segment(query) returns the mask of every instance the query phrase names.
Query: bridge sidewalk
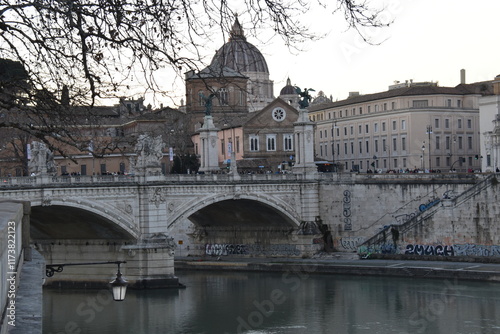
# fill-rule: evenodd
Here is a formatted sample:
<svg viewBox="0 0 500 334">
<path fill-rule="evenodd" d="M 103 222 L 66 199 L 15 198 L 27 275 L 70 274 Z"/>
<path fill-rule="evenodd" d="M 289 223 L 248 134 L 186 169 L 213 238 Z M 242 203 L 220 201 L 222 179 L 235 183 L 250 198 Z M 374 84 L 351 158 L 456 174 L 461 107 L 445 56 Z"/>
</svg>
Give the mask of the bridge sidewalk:
<svg viewBox="0 0 500 334">
<path fill-rule="evenodd" d="M 358 275 L 384 276 L 422 278 L 449 279 L 457 279 L 500 282 L 500 264 L 490 263 L 457 262 L 443 261 L 395 260 L 375 259 L 359 259 L 356 254 L 344 255 L 347 253 L 335 253 L 306 259 L 284 258 L 246 258 L 225 256 L 217 257 L 175 257 L 175 270 L 213 270 L 246 271 L 291 272 L 300 272 L 304 273 Z"/>
</svg>

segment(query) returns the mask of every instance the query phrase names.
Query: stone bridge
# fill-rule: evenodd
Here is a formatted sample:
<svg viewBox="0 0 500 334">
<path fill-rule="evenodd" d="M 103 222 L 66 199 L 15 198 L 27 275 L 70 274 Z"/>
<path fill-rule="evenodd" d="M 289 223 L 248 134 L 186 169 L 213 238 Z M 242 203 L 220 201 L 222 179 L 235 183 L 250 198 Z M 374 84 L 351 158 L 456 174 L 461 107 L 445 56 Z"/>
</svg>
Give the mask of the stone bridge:
<svg viewBox="0 0 500 334">
<path fill-rule="evenodd" d="M 174 255 L 189 256 L 271 256 L 275 257 L 310 256 L 324 248 L 354 253 L 365 241 L 391 226 L 401 229 L 400 238 L 393 243 L 390 235 L 382 234 L 383 244 L 400 253 L 415 245 L 483 249 L 494 255 L 500 242 L 500 225 L 497 221 L 500 210 L 498 175 L 466 174 L 395 174 L 303 173 L 299 174 L 268 174 L 246 175 L 218 174 L 150 176 L 102 176 L 56 177 L 46 176 L 0 179 L 0 199 L 27 201 L 31 203 L 31 241 L 49 263 L 69 263 L 103 261 L 127 261 L 124 270 L 127 278 L 138 287 L 168 286 L 177 284 L 173 266 Z M 69 267 L 47 280 L 49 284 L 84 285 L 114 277 L 115 269 L 96 266 L 82 273 L 80 268 Z M 408 232 L 402 230 L 424 207 L 426 219 L 419 219 Z M 438 201 L 451 194 L 451 199 Z"/>
<path fill-rule="evenodd" d="M 317 180 L 311 180 L 299 174 L 273 174 L 232 176 L 221 174 L 200 175 L 138 176 L 93 176 L 59 177 L 45 176 L 1 179 L 0 199 L 21 200 L 31 202 L 31 241 L 44 256 L 48 263 L 69 263 L 126 260 L 127 278 L 139 287 L 159 286 L 176 284 L 173 268 L 174 251 L 181 255 L 224 255 L 231 254 L 287 256 L 300 256 L 313 254 L 320 247 L 311 241 L 318 236 L 320 226 L 315 221 L 319 215 L 319 184 Z M 48 284 L 75 284 L 102 280 L 110 271 L 97 266 L 88 270 L 89 275 L 81 275 L 81 269 L 65 267 L 64 272 L 48 280 Z"/>
</svg>

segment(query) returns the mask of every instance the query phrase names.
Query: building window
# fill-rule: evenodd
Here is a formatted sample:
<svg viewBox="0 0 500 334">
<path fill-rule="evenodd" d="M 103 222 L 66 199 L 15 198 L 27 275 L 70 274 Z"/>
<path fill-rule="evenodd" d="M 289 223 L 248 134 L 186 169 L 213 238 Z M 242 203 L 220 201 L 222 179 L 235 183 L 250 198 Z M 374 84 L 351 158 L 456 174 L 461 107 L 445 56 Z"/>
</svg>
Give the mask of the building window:
<svg viewBox="0 0 500 334">
<path fill-rule="evenodd" d="M 447 130 L 450 126 L 450 121 L 449 123 L 450 120 L 449 119 L 445 119 L 445 127 Z"/>
<path fill-rule="evenodd" d="M 395 102 L 392 102 L 391 105 L 392 110 L 395 110 L 396 109 L 396 105 Z"/>
<path fill-rule="evenodd" d="M 435 128 L 439 128 L 439 124 L 440 126 L 439 122 L 440 123 L 439 121 L 440 120 L 436 118 L 435 121 Z"/>
<path fill-rule="evenodd" d="M 452 100 L 451 99 L 447 99 L 447 105 L 445 106 L 450 107 L 451 107 Z"/>
<path fill-rule="evenodd" d="M 467 128 L 470 129 L 472 128 L 472 120 L 471 119 L 467 119 Z"/>
<path fill-rule="evenodd" d="M 464 137 L 460 136 L 458 138 L 458 149 L 463 149 L 463 138 Z"/>
<path fill-rule="evenodd" d="M 366 147 L 366 153 L 369 153 L 369 141 L 367 140 L 365 141 Z"/>
<path fill-rule="evenodd" d="M 402 120 L 401 123 L 401 130 L 406 130 L 406 120 Z"/>
<path fill-rule="evenodd" d="M 404 137 L 402 138 L 401 139 L 402 143 L 401 148 L 402 151 L 405 151 L 406 149 L 406 138 Z"/>
<path fill-rule="evenodd" d="M 276 135 L 272 134 L 268 135 L 266 135 L 267 151 L 276 151 Z"/>
<path fill-rule="evenodd" d="M 199 100 L 199 106 L 204 106 L 205 104 L 205 102 L 202 97 L 203 95 L 203 90 L 199 90 L 198 92 Z"/>
<path fill-rule="evenodd" d="M 371 111 L 371 106 L 366 107 L 369 109 L 367 109 L 369 114 Z"/>
<path fill-rule="evenodd" d="M 460 130 L 462 127 L 462 119 L 458 119 L 457 122 L 457 126 Z"/>
<path fill-rule="evenodd" d="M 291 134 L 284 134 L 283 137 L 284 147 L 284 151 L 293 151 L 293 135 Z"/>
<path fill-rule="evenodd" d="M 223 138 L 221 141 L 221 154 L 224 155 L 225 155 L 225 141 Z"/>
<path fill-rule="evenodd" d="M 361 116 L 362 112 L 363 114 L 362 107 L 359 107 L 359 113 Z"/>
<path fill-rule="evenodd" d="M 407 166 L 407 159 L 405 158 L 403 158 L 403 166 L 401 167 L 406 168 Z"/>
<path fill-rule="evenodd" d="M 457 100 L 457 107 L 460 108 L 461 108 L 461 100 Z"/>
<path fill-rule="evenodd" d="M 218 93 L 219 95 L 219 101 L 221 106 L 222 106 L 228 105 L 228 93 L 227 88 L 220 88 Z"/>
<path fill-rule="evenodd" d="M 435 149 L 438 150 L 440 149 L 440 136 L 435 136 Z"/>
<path fill-rule="evenodd" d="M 445 138 L 445 148 L 446 150 L 450 150 L 450 138 L 451 137 L 447 136 Z"/>
<path fill-rule="evenodd" d="M 413 108 L 421 108 L 428 107 L 428 100 L 413 100 Z"/>
<path fill-rule="evenodd" d="M 384 122 L 382 122 L 382 132 L 385 132 L 386 130 L 386 123 Z"/>
<path fill-rule="evenodd" d="M 378 105 L 375 105 L 374 108 L 374 112 L 378 112 Z"/>
<path fill-rule="evenodd" d="M 344 135 L 347 136 L 347 127 L 344 127 Z"/>
<path fill-rule="evenodd" d="M 387 111 L 387 103 L 384 103 L 383 106 L 383 110 L 386 111 Z"/>
<path fill-rule="evenodd" d="M 250 151 L 254 152 L 259 151 L 259 137 L 256 135 L 250 135 Z"/>
<path fill-rule="evenodd" d="M 472 150 L 473 147 L 472 136 L 470 136 L 467 138 L 468 142 L 468 149 L 471 150 Z"/>
<path fill-rule="evenodd" d="M 351 144 L 351 154 L 354 154 L 354 143 L 353 142 L 349 143 Z"/>
<path fill-rule="evenodd" d="M 358 133 L 361 134 L 362 132 L 362 125 L 359 125 L 358 128 Z"/>
<path fill-rule="evenodd" d="M 348 151 L 347 143 L 344 143 L 344 154 L 347 155 Z"/>
<path fill-rule="evenodd" d="M 396 152 L 397 150 L 397 138 L 393 138 L 393 152 Z"/>
<path fill-rule="evenodd" d="M 392 121 L 392 129 L 394 132 L 397 128 L 397 122 L 396 121 Z"/>
<path fill-rule="evenodd" d="M 365 131 L 367 135 L 369 132 L 369 126 L 367 123 L 365 126 Z"/>
<path fill-rule="evenodd" d="M 440 157 L 436 157 L 435 163 L 436 167 L 440 167 Z"/>
<path fill-rule="evenodd" d="M 362 154 L 362 142 L 360 141 L 358 142 L 359 146 L 359 153 Z"/>
<path fill-rule="evenodd" d="M 376 138 L 374 141 L 374 149 L 377 154 L 378 151 L 378 141 Z"/>
<path fill-rule="evenodd" d="M 378 123 L 374 123 L 374 132 L 377 133 L 378 133 Z"/>
<path fill-rule="evenodd" d="M 386 143 L 386 139 L 383 139 L 382 142 L 382 146 L 383 152 L 386 152 L 387 147 Z"/>
<path fill-rule="evenodd" d="M 350 134 L 353 135 L 354 135 L 354 126 L 350 126 Z"/>
</svg>

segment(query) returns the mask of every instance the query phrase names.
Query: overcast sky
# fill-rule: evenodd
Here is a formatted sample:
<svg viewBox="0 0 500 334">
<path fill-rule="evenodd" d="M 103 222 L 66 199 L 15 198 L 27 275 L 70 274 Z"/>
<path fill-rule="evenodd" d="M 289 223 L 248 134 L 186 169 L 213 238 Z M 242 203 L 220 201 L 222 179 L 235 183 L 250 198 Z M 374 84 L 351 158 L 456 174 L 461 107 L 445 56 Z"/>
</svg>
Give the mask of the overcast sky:
<svg viewBox="0 0 500 334">
<path fill-rule="evenodd" d="M 500 73 L 500 45 L 499 34 L 500 0 L 483 0 L 479 1 L 461 0 L 389 0 L 384 2 L 387 9 L 383 18 L 394 19 L 394 23 L 382 30 L 371 30 L 366 32 L 367 37 L 371 37 L 374 42 L 383 42 L 379 45 L 369 45 L 363 42 L 355 31 L 347 31 L 343 28 L 337 29 L 332 25 L 329 35 L 321 41 L 310 43 L 309 50 L 298 55 L 290 55 L 284 47 L 277 47 L 277 51 L 268 52 L 269 49 L 257 46 L 265 56 L 268 63 L 271 78 L 275 84 L 275 95 L 279 94 L 280 89 L 285 85 L 287 76 L 300 87 L 311 87 L 318 91 L 323 90 L 327 96 L 332 95 L 334 100 L 345 99 L 350 91 L 359 91 L 362 95 L 384 91 L 396 80 L 438 81 L 440 86 L 455 86 L 460 83 L 460 69 L 466 69 L 466 83 L 491 80 Z M 329 23 L 320 16 L 313 27 L 317 29 L 316 25 L 325 26 Z"/>
<path fill-rule="evenodd" d="M 499 34 L 500 0 L 370 0 L 375 5 L 383 4 L 386 8 L 382 17 L 385 22 L 394 21 L 388 28 L 366 30 L 362 33 L 376 45 L 365 44 L 355 30 L 348 30 L 341 14 L 336 15 L 334 19 L 327 12 L 317 10 L 308 12 L 303 18 L 303 24 L 309 24 L 312 30 L 328 34 L 323 39 L 303 44 L 301 52 L 291 52 L 279 38 L 265 39 L 266 32 L 259 32 L 259 38 L 248 34 L 250 24 L 243 13 L 240 20 L 248 40 L 260 50 L 268 63 L 270 79 L 274 81 L 274 95 L 277 96 L 289 76 L 293 85 L 316 89 L 316 94 L 321 90 L 335 100 L 345 99 L 350 91 L 359 91 L 362 95 L 384 91 L 397 80 L 403 82 L 411 79 L 415 82 L 430 81 L 439 82 L 440 86 L 454 87 L 460 83 L 460 69 L 466 69 L 466 83 L 491 80 L 500 73 L 500 45 Z M 213 38 L 206 50 L 206 56 L 209 62 L 216 50 L 224 44 L 224 38 Z M 170 89 L 177 92 L 174 99 L 179 104 L 185 93 L 183 80 L 179 77 Z M 164 105 L 173 105 L 170 99 Z"/>
</svg>

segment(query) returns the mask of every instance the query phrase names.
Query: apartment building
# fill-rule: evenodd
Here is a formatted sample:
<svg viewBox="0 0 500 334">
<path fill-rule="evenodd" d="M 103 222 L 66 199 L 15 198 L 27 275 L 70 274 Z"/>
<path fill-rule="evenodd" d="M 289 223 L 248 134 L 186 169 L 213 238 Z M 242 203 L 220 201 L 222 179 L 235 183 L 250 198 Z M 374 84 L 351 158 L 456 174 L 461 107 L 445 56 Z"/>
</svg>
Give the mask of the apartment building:
<svg viewBox="0 0 500 334">
<path fill-rule="evenodd" d="M 335 163 L 341 170 L 366 172 L 370 170 L 384 171 L 395 170 L 431 170 L 445 172 L 452 170 L 463 172 L 481 169 L 479 134 L 479 98 L 482 93 L 477 85 L 463 83 L 455 87 L 441 87 L 432 82 L 413 83 L 412 81 L 391 86 L 388 91 L 365 95 L 353 93 L 345 100 L 310 107 L 310 119 L 316 123 L 315 140 L 315 157 L 319 160 L 324 160 Z"/>
</svg>

